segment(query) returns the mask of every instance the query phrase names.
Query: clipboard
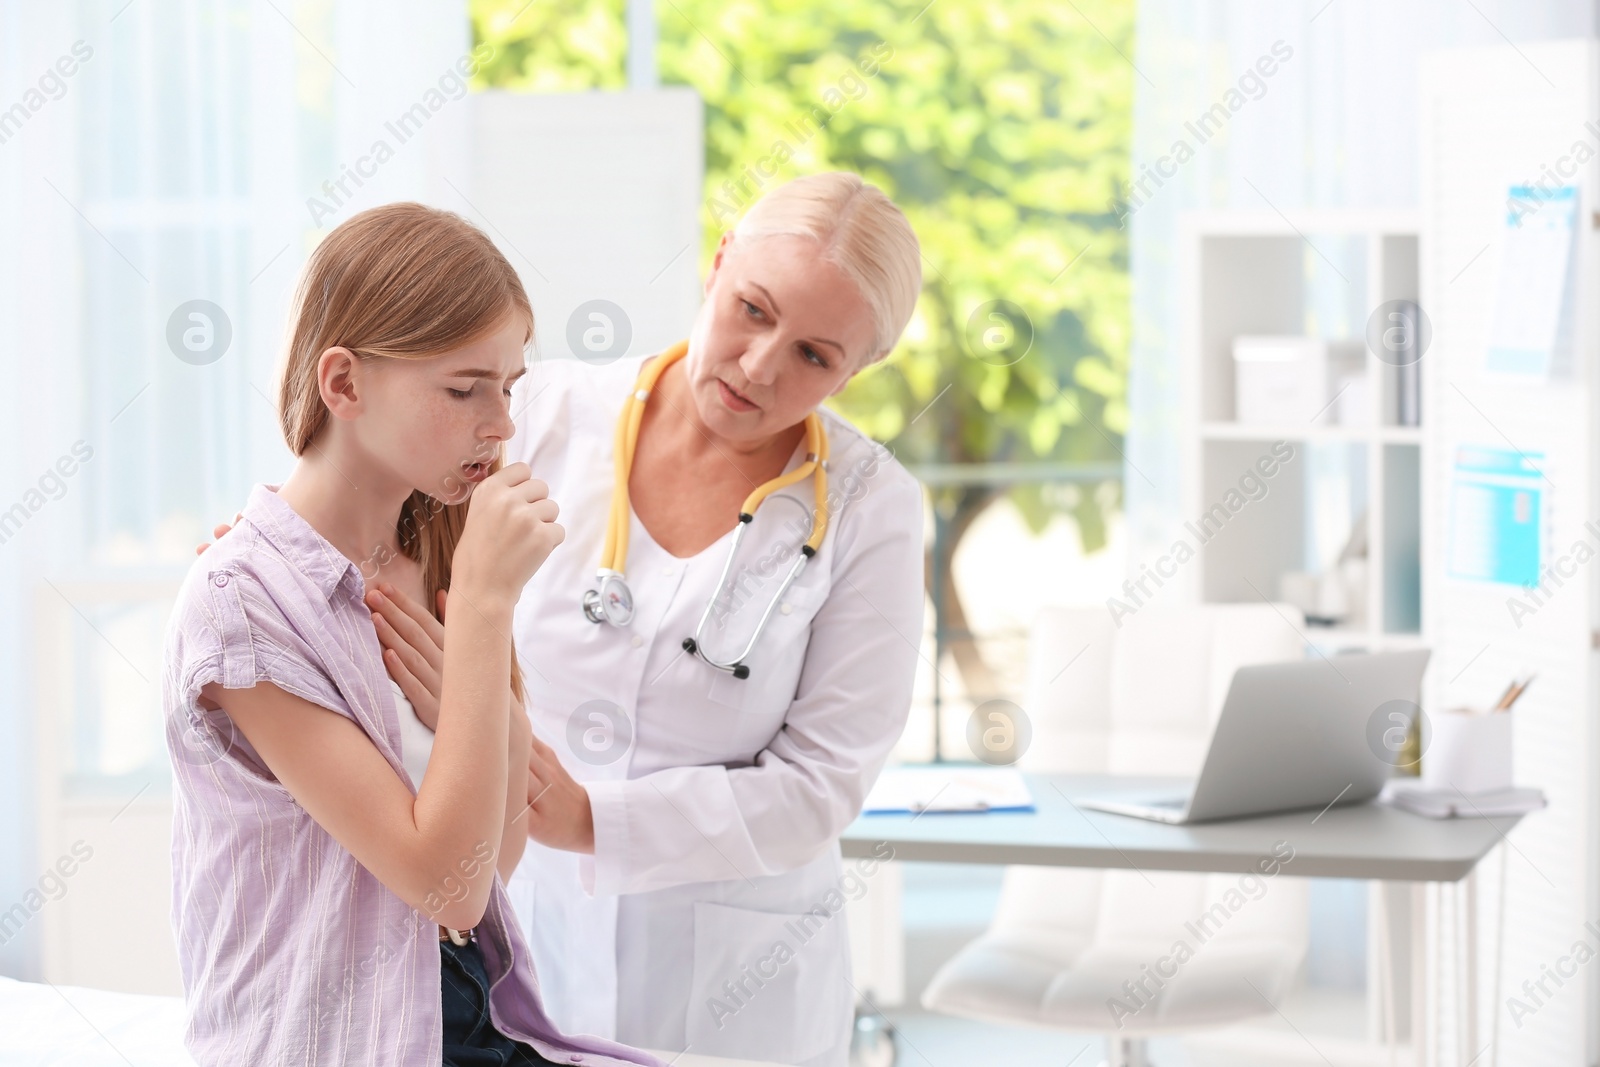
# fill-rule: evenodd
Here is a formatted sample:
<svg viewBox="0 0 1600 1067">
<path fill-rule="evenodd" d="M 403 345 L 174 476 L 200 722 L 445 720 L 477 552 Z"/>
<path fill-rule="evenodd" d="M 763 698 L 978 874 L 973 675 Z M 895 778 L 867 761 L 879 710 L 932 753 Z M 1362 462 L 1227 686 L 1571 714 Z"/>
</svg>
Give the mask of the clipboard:
<svg viewBox="0 0 1600 1067">
<path fill-rule="evenodd" d="M 1009 767 L 930 766 L 892 766 L 883 771 L 864 802 L 862 815 L 895 814 L 1033 812 L 1036 806 L 1021 773 Z"/>
</svg>

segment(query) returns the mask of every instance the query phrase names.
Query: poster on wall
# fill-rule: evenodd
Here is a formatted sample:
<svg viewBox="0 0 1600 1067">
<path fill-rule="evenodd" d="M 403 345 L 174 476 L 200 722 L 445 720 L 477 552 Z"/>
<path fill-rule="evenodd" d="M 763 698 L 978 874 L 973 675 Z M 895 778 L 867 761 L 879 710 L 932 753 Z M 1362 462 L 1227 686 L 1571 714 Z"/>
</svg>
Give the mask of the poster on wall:
<svg viewBox="0 0 1600 1067">
<path fill-rule="evenodd" d="M 1516 185 L 1509 189 L 1489 339 L 1485 357 L 1485 371 L 1490 376 L 1538 382 L 1570 374 L 1572 290 L 1579 199 L 1577 188 Z"/>
<path fill-rule="evenodd" d="M 1549 504 L 1546 494 L 1549 486 L 1541 470 L 1544 455 L 1497 447 L 1461 446 L 1456 449 L 1450 484 L 1447 574 L 1454 578 L 1531 587 L 1537 586 L 1541 572 L 1544 520 Z"/>
</svg>

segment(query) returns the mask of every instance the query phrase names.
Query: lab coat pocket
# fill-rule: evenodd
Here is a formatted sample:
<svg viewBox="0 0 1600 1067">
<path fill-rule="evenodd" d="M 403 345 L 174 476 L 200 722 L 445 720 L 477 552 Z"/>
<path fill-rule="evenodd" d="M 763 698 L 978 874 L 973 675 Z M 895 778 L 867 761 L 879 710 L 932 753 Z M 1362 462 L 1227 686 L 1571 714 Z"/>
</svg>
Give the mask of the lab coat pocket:
<svg viewBox="0 0 1600 1067">
<path fill-rule="evenodd" d="M 849 966 L 847 926 L 843 910 L 831 914 L 822 905 L 807 914 L 764 912 L 701 901 L 695 904 L 694 965 L 686 1023 L 686 1041 L 697 1054 L 798 1063 L 819 1055 L 847 1038 L 853 1006 L 846 978 Z"/>
<path fill-rule="evenodd" d="M 726 671 L 713 670 L 708 692 L 710 701 L 732 709 L 786 709 L 793 698 L 809 642 L 809 629 L 826 591 L 813 586 L 796 584 L 780 599 L 745 662 L 750 668 L 750 676 L 741 679 Z M 747 640 L 756 620 L 749 618 L 730 626 L 729 636 L 719 635 L 711 647 L 713 654 L 725 659 L 731 658 Z M 766 602 L 751 606 L 755 616 L 765 609 Z"/>
</svg>

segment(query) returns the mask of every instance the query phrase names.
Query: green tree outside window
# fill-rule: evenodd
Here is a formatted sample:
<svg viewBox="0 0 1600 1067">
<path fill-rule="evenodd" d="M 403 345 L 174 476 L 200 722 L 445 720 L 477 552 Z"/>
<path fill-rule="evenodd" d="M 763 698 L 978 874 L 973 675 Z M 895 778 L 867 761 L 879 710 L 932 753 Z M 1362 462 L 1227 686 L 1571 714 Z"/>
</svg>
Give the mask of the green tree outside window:
<svg viewBox="0 0 1600 1067">
<path fill-rule="evenodd" d="M 1126 387 L 1129 340 L 1127 237 L 1116 208 L 1130 172 L 1134 4 L 1122 0 L 945 0 L 900 6 L 845 0 L 773 0 L 727 3 L 663 0 L 656 5 L 660 80 L 695 87 L 706 104 L 702 266 L 722 233 L 762 189 L 803 174 L 836 169 L 854 170 L 886 191 L 905 211 L 923 244 L 924 287 L 911 328 L 886 363 L 861 375 L 834 402 L 837 409 L 911 465 L 989 462 L 1118 463 L 1128 419 Z M 545 92 L 624 89 L 627 41 L 622 0 L 469 0 L 475 41 L 496 47 L 475 87 Z M 999 693 L 968 628 L 949 565 L 964 533 L 991 502 L 1009 495 L 1036 533 L 1059 511 L 1074 517 L 1085 553 L 1104 546 L 1107 510 L 1121 505 L 1119 482 L 1099 491 L 1073 485 L 949 486 L 932 490 L 946 535 L 926 563 L 945 591 L 943 624 L 969 694 L 980 700 Z"/>
</svg>

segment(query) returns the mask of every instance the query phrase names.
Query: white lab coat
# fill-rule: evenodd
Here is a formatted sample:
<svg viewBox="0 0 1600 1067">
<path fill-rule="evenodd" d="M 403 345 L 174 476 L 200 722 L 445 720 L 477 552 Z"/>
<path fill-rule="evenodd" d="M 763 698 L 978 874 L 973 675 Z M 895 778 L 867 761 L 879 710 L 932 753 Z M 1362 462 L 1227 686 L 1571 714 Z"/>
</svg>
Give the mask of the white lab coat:
<svg viewBox="0 0 1600 1067">
<path fill-rule="evenodd" d="M 590 792 L 597 841 L 593 857 L 544 848 L 532 840 L 508 887 L 533 954 L 547 1009 L 562 1030 L 598 1034 L 642 1046 L 821 1067 L 845 1067 L 854 1005 L 843 897 L 862 892 L 859 877 L 844 877 L 837 838 L 856 813 L 906 721 L 923 618 L 923 507 L 920 486 L 888 453 L 831 412 L 821 413 L 831 441 L 830 490 L 835 512 L 821 548 L 773 613 L 740 681 L 683 650 L 718 582 L 732 532 L 692 559 L 671 557 L 633 516 L 626 570 L 637 613 L 627 629 L 588 622 L 580 598 L 593 585 L 613 486 L 613 432 L 643 357 L 599 367 L 568 360 L 542 361 L 516 386 L 510 460 L 527 462 L 560 505 L 566 539 L 524 589 L 516 609 L 513 634 L 524 670 L 534 728 Z M 809 478 L 767 499 L 746 536 L 735 569 L 741 606 L 707 627 L 707 644 L 725 661 L 742 645 L 808 533 L 813 486 Z"/>
</svg>

